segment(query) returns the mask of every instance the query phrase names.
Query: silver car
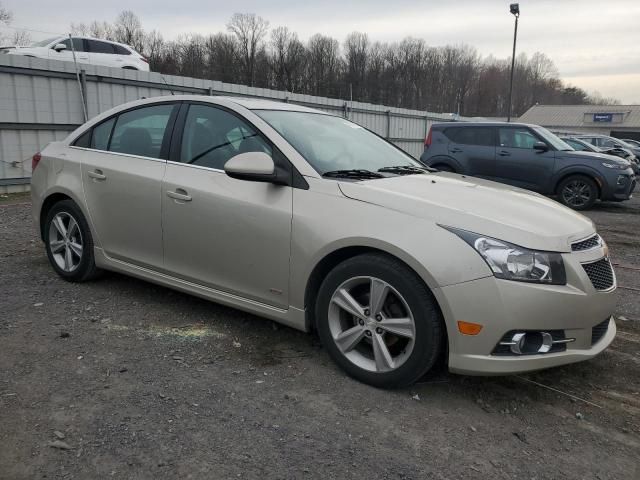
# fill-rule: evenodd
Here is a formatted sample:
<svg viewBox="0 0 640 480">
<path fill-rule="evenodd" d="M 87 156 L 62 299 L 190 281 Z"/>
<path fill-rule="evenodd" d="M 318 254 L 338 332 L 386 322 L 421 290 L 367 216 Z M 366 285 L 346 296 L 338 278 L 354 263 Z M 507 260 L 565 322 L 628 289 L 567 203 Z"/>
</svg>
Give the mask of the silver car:
<svg viewBox="0 0 640 480">
<path fill-rule="evenodd" d="M 342 118 L 288 103 L 220 97 L 172 96 L 131 102 L 104 113 L 77 129 L 64 141 L 52 143 L 33 158 L 33 214 L 53 269 L 67 281 L 91 280 L 103 269 L 121 272 L 260 315 L 300 330 L 316 332 L 331 357 L 351 376 L 377 387 L 400 387 L 416 381 L 442 359 L 451 371 L 468 374 L 503 374 L 534 370 L 593 358 L 611 343 L 617 330 L 612 316 L 616 283 L 606 246 L 590 220 L 544 197 L 512 187 L 453 174 L 433 172 L 396 147 L 362 127 Z"/>
</svg>

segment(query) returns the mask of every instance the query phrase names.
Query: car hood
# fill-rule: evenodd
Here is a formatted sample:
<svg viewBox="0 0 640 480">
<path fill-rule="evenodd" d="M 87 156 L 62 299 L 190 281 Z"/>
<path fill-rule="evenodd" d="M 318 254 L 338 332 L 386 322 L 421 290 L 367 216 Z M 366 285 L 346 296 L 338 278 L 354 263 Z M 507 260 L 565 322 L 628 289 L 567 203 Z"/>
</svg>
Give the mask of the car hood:
<svg viewBox="0 0 640 480">
<path fill-rule="evenodd" d="M 575 151 L 560 151 L 556 153 L 559 158 L 572 159 L 591 161 L 605 161 L 609 163 L 615 163 L 623 165 L 630 165 L 629 161 L 618 156 L 601 152 Z"/>
<path fill-rule="evenodd" d="M 5 50 L 6 53 L 22 54 L 31 53 L 37 53 L 39 47 L 17 46 L 2 46 L 4 47 L 0 47 L 0 50 Z"/>
<path fill-rule="evenodd" d="M 489 181 L 446 173 L 401 176 L 357 182 L 340 182 L 339 187 L 344 195 L 353 199 L 377 205 L 413 216 L 429 220 L 441 225 L 454 227 L 493 237 L 532 249 L 562 252 L 571 252 L 570 243 L 593 234 L 596 230 L 591 220 L 543 196 L 517 188 Z"/>
</svg>

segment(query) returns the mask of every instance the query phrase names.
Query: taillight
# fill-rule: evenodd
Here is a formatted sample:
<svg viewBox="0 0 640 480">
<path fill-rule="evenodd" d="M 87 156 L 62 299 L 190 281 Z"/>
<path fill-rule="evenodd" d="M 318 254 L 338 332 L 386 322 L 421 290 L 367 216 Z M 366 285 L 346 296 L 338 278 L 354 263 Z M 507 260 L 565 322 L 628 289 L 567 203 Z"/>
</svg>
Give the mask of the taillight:
<svg viewBox="0 0 640 480">
<path fill-rule="evenodd" d="M 431 147 L 430 146 L 432 142 L 432 128 L 430 128 L 427 136 L 424 143 L 425 148 Z"/>
<path fill-rule="evenodd" d="M 41 153 L 39 152 L 32 156 L 32 172 L 35 170 L 39 163 L 41 159 Z"/>
<path fill-rule="evenodd" d="M 140 59 L 141 60 L 146 63 L 150 63 L 149 62 L 146 58 L 141 56 Z"/>
</svg>

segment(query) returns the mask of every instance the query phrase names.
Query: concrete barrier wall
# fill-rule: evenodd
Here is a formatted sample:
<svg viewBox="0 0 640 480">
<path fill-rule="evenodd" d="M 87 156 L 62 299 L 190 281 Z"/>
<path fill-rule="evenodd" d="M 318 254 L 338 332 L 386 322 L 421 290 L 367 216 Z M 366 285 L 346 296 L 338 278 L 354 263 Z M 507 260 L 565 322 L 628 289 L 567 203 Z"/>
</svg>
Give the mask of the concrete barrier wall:
<svg viewBox="0 0 640 480">
<path fill-rule="evenodd" d="M 105 67 L 79 64 L 80 82 L 73 63 L 11 55 L 0 55 L 0 192 L 28 190 L 32 155 L 52 141 L 62 139 L 84 121 L 82 93 L 89 118 L 120 104 L 141 98 L 182 93 L 258 97 L 303 105 L 346 117 L 390 140 L 416 158 L 422 153 L 425 135 L 433 121 L 451 121 L 455 118 L 449 114 L 441 114 L 285 92 L 193 78 L 167 75 Z"/>
</svg>

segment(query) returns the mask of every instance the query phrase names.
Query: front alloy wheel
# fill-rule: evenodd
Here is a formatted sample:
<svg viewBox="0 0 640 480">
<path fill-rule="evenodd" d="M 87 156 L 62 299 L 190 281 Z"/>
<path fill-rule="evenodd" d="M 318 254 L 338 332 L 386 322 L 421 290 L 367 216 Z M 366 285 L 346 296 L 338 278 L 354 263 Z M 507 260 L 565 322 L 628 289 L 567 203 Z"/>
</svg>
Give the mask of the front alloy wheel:
<svg viewBox="0 0 640 480">
<path fill-rule="evenodd" d="M 344 356 L 357 366 L 368 371 L 379 372 L 393 371 L 404 363 L 414 349 L 415 327 L 413 315 L 405 299 L 388 283 L 378 278 L 366 276 L 349 279 L 337 288 L 331 299 L 328 318 L 329 326 L 334 341 Z"/>
<path fill-rule="evenodd" d="M 430 290 L 416 273 L 399 260 L 381 253 L 366 253 L 349 259 L 335 267 L 324 280 L 319 290 L 315 308 L 316 325 L 319 337 L 333 360 L 351 376 L 365 383 L 384 388 L 395 388 L 412 384 L 430 370 L 440 355 L 444 341 L 444 321 Z"/>
<path fill-rule="evenodd" d="M 591 207 L 596 201 L 598 194 L 598 190 L 594 181 L 587 177 L 581 176 L 571 176 L 563 181 L 559 188 L 560 199 L 562 203 L 571 208 L 577 210 L 585 210 Z"/>
</svg>

